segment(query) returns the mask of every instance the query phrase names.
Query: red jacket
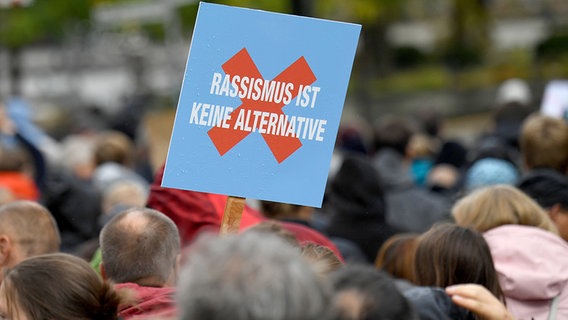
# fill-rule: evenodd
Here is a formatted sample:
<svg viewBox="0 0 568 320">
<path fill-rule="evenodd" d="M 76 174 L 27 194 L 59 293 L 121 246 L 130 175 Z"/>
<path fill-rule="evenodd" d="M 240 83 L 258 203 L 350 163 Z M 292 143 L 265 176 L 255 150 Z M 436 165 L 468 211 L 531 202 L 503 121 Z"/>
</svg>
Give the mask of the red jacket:
<svg viewBox="0 0 568 320">
<path fill-rule="evenodd" d="M 179 229 L 182 245 L 185 246 L 191 243 L 200 232 L 207 231 L 218 232 L 220 228 L 226 202 L 228 197 L 225 195 L 206 193 L 161 187 L 164 168 L 163 166 L 156 175 L 154 181 L 151 185 L 147 206 L 163 213 L 172 219 Z M 342 259 L 338 249 L 328 238 L 315 230 L 300 224 L 286 222 L 282 222 L 283 226 L 289 231 L 295 234 L 300 244 L 307 242 L 313 242 L 327 247 L 334 251 L 339 258 Z M 259 212 L 249 206 L 245 206 L 240 225 L 240 229 L 243 230 L 260 222 L 268 220 Z"/>
<path fill-rule="evenodd" d="M 174 318 L 177 314 L 177 310 L 175 306 L 175 287 L 152 287 L 140 286 L 135 283 L 124 283 L 115 285 L 115 286 L 118 291 L 131 291 L 135 299 L 134 303 L 127 304 L 119 306 L 119 316 L 125 320 L 134 319 Z"/>
</svg>

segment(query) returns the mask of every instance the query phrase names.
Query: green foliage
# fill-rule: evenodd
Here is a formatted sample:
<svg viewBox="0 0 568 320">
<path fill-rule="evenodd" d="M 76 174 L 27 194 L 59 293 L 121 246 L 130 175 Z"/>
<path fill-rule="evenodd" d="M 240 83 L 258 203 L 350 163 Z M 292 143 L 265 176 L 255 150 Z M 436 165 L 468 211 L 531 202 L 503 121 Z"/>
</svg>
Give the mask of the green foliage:
<svg viewBox="0 0 568 320">
<path fill-rule="evenodd" d="M 351 1 L 337 0 L 330 0 L 326 1 L 316 1 L 316 11 L 319 16 L 329 18 L 356 22 L 363 24 L 387 23 L 399 17 L 403 8 L 405 1 L 401 0 L 355 0 Z"/>
<path fill-rule="evenodd" d="M 446 88 L 451 82 L 451 75 L 444 69 L 435 65 L 426 65 L 422 67 L 397 72 L 390 75 L 388 77 L 376 79 L 374 85 L 374 92 L 376 95 L 387 94 L 406 93 L 415 91 L 436 90 Z"/>
<path fill-rule="evenodd" d="M 397 68 L 404 69 L 415 67 L 425 63 L 427 60 L 427 56 L 421 51 L 418 48 L 410 46 L 403 46 L 394 48 L 393 57 L 394 55 L 394 63 Z"/>
<path fill-rule="evenodd" d="M 536 49 L 536 55 L 538 59 L 553 59 L 565 56 L 568 54 L 568 33 L 559 33 L 550 37 L 539 44 Z"/>
<path fill-rule="evenodd" d="M 195 4 L 187 5 L 179 7 L 178 9 L 178 13 L 180 18 L 183 34 L 190 34 L 193 29 L 197 15 L 198 8 L 198 4 L 197 3 Z"/>
<path fill-rule="evenodd" d="M 145 24 L 141 25 L 141 29 L 144 34 L 147 35 L 150 40 L 156 42 L 163 42 L 166 36 L 166 32 L 163 24 L 159 23 L 147 23 L 149 24 Z"/>
<path fill-rule="evenodd" d="M 218 0 L 216 1 L 210 1 L 215 3 L 233 6 L 247 8 L 263 10 L 275 12 L 290 13 L 291 9 L 291 0 Z"/>
<path fill-rule="evenodd" d="M 486 3 L 480 0 L 452 0 L 453 5 L 448 28 L 450 33 L 441 55 L 447 66 L 454 70 L 459 70 L 479 64 L 482 60 L 490 43 L 489 31 L 490 21 L 489 10 Z"/>
<path fill-rule="evenodd" d="M 30 7 L 22 8 L 0 9 L 0 45 L 12 48 L 19 48 L 29 44 L 44 41 L 52 41 L 61 39 L 65 29 L 73 22 L 85 20 L 89 19 L 90 5 L 89 0 L 36 0 Z"/>
</svg>

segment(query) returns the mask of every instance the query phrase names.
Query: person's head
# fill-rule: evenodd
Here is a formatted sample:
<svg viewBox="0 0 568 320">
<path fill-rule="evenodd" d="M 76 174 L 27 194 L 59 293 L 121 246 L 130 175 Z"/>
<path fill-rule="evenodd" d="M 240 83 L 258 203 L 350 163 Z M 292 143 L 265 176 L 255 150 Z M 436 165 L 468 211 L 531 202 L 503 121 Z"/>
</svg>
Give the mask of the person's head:
<svg viewBox="0 0 568 320">
<path fill-rule="evenodd" d="M 364 155 L 368 155 L 371 151 L 373 147 L 373 128 L 367 119 L 359 114 L 347 112 L 342 115 L 341 122 L 338 129 L 337 137 L 335 142 L 334 151 L 338 151 L 341 153 L 352 153 Z"/>
<path fill-rule="evenodd" d="M 418 124 L 422 132 L 426 134 L 430 137 L 434 138 L 439 136 L 442 130 L 444 120 L 441 114 L 437 108 L 430 106 L 423 106 L 414 111 L 414 119 Z"/>
<path fill-rule="evenodd" d="M 512 163 L 505 160 L 493 158 L 485 158 L 478 160 L 469 168 L 465 174 L 464 185 L 465 191 L 470 192 L 473 190 L 483 187 L 498 184 L 505 184 L 514 185 L 518 180 L 520 175 L 518 170 Z"/>
<path fill-rule="evenodd" d="M 117 131 L 108 131 L 100 134 L 96 143 L 94 153 L 95 165 L 98 166 L 107 162 L 113 162 L 127 167 L 131 166 L 134 149 L 132 141 L 129 137 L 122 133 Z"/>
<path fill-rule="evenodd" d="M 518 149 L 518 140 L 523 122 L 530 113 L 529 107 L 518 102 L 509 102 L 498 106 L 493 115 L 494 127 L 493 134 L 498 137 L 508 146 Z"/>
<path fill-rule="evenodd" d="M 266 217 L 272 219 L 291 219 L 304 220 L 309 221 L 313 212 L 313 208 L 305 206 L 285 203 L 276 202 L 261 200 L 260 203 L 260 209 L 262 214 Z"/>
<path fill-rule="evenodd" d="M 61 253 L 55 253 L 33 257 L 25 260 L 13 268 L 6 272 L 0 290 L 0 312 L 6 319 L 19 320 L 49 319 L 68 320 L 88 320 L 92 319 L 109 320 L 117 319 L 117 314 L 120 298 L 110 285 L 102 280 L 90 266 L 87 262 L 77 257 Z"/>
<path fill-rule="evenodd" d="M 89 179 L 91 176 L 95 168 L 95 162 L 93 161 L 95 145 L 95 137 L 91 135 L 84 135 L 74 134 L 66 137 L 62 142 L 62 152 L 61 161 L 64 167 L 68 169 L 76 176 L 83 179 Z"/>
<path fill-rule="evenodd" d="M 503 297 L 489 247 L 480 233 L 472 229 L 448 223 L 436 225 L 420 236 L 416 250 L 416 254 L 414 266 L 416 275 L 416 283 L 421 286 L 445 287 L 457 284 L 468 283 L 474 283 L 482 285 L 497 297 Z"/>
<path fill-rule="evenodd" d="M 143 207 L 145 204 L 148 196 L 148 192 L 145 186 L 134 180 L 121 180 L 111 184 L 108 189 L 103 190 L 102 195 L 102 205 L 103 213 L 107 214 L 110 213 L 119 207 Z"/>
<path fill-rule="evenodd" d="M 28 200 L 37 201 L 40 195 L 38 186 L 33 179 L 35 169 L 29 153 L 24 150 L 22 146 L 7 147 L 0 141 L 0 186 L 9 197 L 5 200 Z"/>
<path fill-rule="evenodd" d="M 102 256 L 102 270 L 105 277 L 116 283 L 134 283 L 147 286 L 169 286 L 174 285 L 176 280 L 180 255 L 180 240 L 177 227 L 171 219 L 157 211 L 145 208 L 133 208 L 120 213 L 108 222 L 102 230 L 100 236 L 100 244 Z"/>
<path fill-rule="evenodd" d="M 305 258 L 309 262 L 310 262 L 317 273 L 324 277 L 330 273 L 337 270 L 343 266 L 343 263 L 334 252 L 330 249 L 328 247 L 311 242 L 301 245 L 301 256 Z"/>
<path fill-rule="evenodd" d="M 16 201 L 0 206 L 0 266 L 5 267 L 12 267 L 19 263 L 25 258 L 48 253 L 53 253 L 59 251 L 60 243 L 60 237 L 57 225 L 52 215 L 46 208 L 39 204 L 31 201 Z"/>
<path fill-rule="evenodd" d="M 415 282 L 414 265 L 416 248 L 418 241 L 418 234 L 398 234 L 388 239 L 381 247 L 378 253 L 375 263 L 376 268 L 387 272 L 394 277 L 406 280 L 413 283 Z"/>
<path fill-rule="evenodd" d="M 7 147 L 4 143 L 0 143 L 0 171 L 15 171 L 20 172 L 24 170 L 25 164 L 27 160 L 27 155 L 23 149 L 19 147 Z"/>
<path fill-rule="evenodd" d="M 519 158 L 519 153 L 517 149 L 512 147 L 501 137 L 489 135 L 484 137 L 471 148 L 467 154 L 468 162 L 469 166 L 470 166 L 483 159 L 487 159 L 487 158 L 503 160 L 518 168 Z"/>
<path fill-rule="evenodd" d="M 395 116 L 385 116 L 378 121 L 375 126 L 375 149 L 378 151 L 384 148 L 389 148 L 396 151 L 402 156 L 406 156 L 409 142 L 414 133 L 414 129 L 408 119 Z"/>
<path fill-rule="evenodd" d="M 194 244 L 189 253 L 178 284 L 178 304 L 180 320 L 206 319 L 211 320 L 223 320 L 227 319 L 240 320 L 310 320 L 329 319 L 329 304 L 331 292 L 326 282 L 322 281 L 308 263 L 301 257 L 297 251 L 273 235 L 249 232 L 238 235 L 230 235 L 218 238 L 202 237 Z"/>
<path fill-rule="evenodd" d="M 531 105 L 532 95 L 530 87 L 526 80 L 518 78 L 511 78 L 506 80 L 500 84 L 497 90 L 496 100 L 497 106 L 501 106 L 510 103 L 517 103 L 521 105 L 527 107 Z"/>
<path fill-rule="evenodd" d="M 245 230 L 244 232 L 256 232 L 262 234 L 269 234 L 277 236 L 291 246 L 296 248 L 300 248 L 300 244 L 295 234 L 286 229 L 280 222 L 273 220 L 268 220 L 256 224 Z"/>
<path fill-rule="evenodd" d="M 523 124 L 520 141 L 521 150 L 524 162 L 528 169 L 547 168 L 553 169 L 565 174 L 567 173 L 568 163 L 568 126 L 564 120 L 537 114 L 533 114 L 527 118 Z"/>
<path fill-rule="evenodd" d="M 378 174 L 371 161 L 367 157 L 348 155 L 344 160 L 334 179 L 329 186 L 330 191 L 328 196 L 330 204 L 344 215 L 350 217 L 354 220 L 369 220 L 372 218 L 377 220 L 384 221 L 386 212 L 384 197 L 384 189 Z M 364 212 L 364 215 L 357 215 L 356 212 Z"/>
<path fill-rule="evenodd" d="M 337 310 L 339 320 L 386 320 L 390 319 L 405 320 L 417 320 L 418 318 L 415 311 L 412 306 L 402 294 L 398 290 L 392 278 L 383 272 L 366 265 L 348 265 L 329 276 L 334 288 L 333 307 Z"/>
<path fill-rule="evenodd" d="M 550 217 L 558 229 L 560 235 L 564 240 L 568 241 L 568 177 L 554 170 L 546 169 L 542 170 L 536 170 L 521 180 L 518 185 L 519 189 L 528 195 L 547 211 Z"/>
<path fill-rule="evenodd" d="M 557 229 L 545 212 L 535 201 L 519 190 L 514 187 L 506 185 L 495 185 L 476 190 L 459 200 L 452 208 L 452 214 L 457 224 L 463 226 L 469 226 L 480 232 L 484 232 L 500 226 L 510 224 L 531 226 L 557 233 Z"/>
</svg>

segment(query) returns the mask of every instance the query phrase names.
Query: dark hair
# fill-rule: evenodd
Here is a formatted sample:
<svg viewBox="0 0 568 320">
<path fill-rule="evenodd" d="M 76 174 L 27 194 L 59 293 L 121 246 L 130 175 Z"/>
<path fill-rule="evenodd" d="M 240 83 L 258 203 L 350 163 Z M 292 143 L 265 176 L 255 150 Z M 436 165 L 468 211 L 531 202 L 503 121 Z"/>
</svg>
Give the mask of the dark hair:
<svg viewBox="0 0 568 320">
<path fill-rule="evenodd" d="M 120 213 L 108 222 L 102 230 L 100 236 L 100 244 L 105 275 L 111 280 L 118 283 L 135 282 L 150 277 L 157 279 L 160 283 L 155 285 L 164 285 L 175 266 L 177 256 L 180 252 L 180 239 L 177 227 L 172 220 L 160 212 L 146 208 L 133 208 Z"/>
<path fill-rule="evenodd" d="M 334 287 L 334 306 L 337 312 L 339 320 L 387 320 L 391 319 L 404 320 L 413 320 L 418 318 L 414 309 L 405 297 L 400 293 L 396 287 L 393 279 L 389 277 L 386 273 L 375 269 L 371 266 L 365 265 L 347 265 L 331 275 L 330 278 Z"/>
<path fill-rule="evenodd" d="M 447 287 L 451 285 L 467 283 L 475 283 L 484 286 L 494 295 L 500 299 L 503 297 L 489 247 L 481 234 L 475 230 L 449 223 L 443 223 L 434 226 L 420 237 L 416 251 L 415 268 L 417 284 L 423 286 Z"/>
<path fill-rule="evenodd" d="M 77 257 L 61 253 L 55 253 L 33 257 L 23 261 L 7 272 L 3 283 L 8 315 L 16 313 L 20 310 L 30 319 L 88 320 L 94 319 L 99 320 L 111 320 L 118 319 L 117 312 L 121 299 L 109 283 L 103 281 L 90 266 L 87 262 Z"/>
<path fill-rule="evenodd" d="M 329 200 L 334 207 L 345 206 L 342 211 L 346 211 L 346 214 L 352 216 L 355 208 L 367 211 L 364 217 L 365 220 L 371 217 L 378 218 L 384 222 L 386 207 L 384 197 L 384 190 L 377 172 L 369 158 L 356 155 L 348 155 L 345 158 L 334 180 L 331 182 Z"/>
<path fill-rule="evenodd" d="M 410 121 L 404 118 L 395 116 L 387 116 L 379 120 L 375 126 L 375 151 L 385 148 L 390 148 L 396 151 L 400 154 L 404 156 L 409 142 L 415 131 Z"/>
<path fill-rule="evenodd" d="M 424 133 L 431 137 L 436 137 L 439 135 L 441 127 L 443 122 L 443 118 L 436 108 L 430 106 L 426 106 L 420 108 L 414 112 L 414 118 L 418 123 Z"/>
<path fill-rule="evenodd" d="M 541 206 L 546 209 L 549 209 L 558 203 L 563 209 L 568 210 L 568 178 L 564 175 L 553 169 L 536 169 L 530 173 L 519 182 L 518 188 L 532 198 Z"/>
<path fill-rule="evenodd" d="M 272 219 L 295 218 L 298 212 L 303 206 L 299 205 L 285 203 L 262 200 L 259 201 L 262 214 L 268 218 Z"/>
</svg>

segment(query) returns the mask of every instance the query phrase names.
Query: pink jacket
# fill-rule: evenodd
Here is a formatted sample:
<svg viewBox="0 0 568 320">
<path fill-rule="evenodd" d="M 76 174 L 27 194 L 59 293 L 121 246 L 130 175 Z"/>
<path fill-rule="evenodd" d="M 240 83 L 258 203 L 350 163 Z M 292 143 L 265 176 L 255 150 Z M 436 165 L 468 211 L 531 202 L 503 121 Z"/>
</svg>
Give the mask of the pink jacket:
<svg viewBox="0 0 568 320">
<path fill-rule="evenodd" d="M 516 225 L 505 225 L 485 232 L 484 236 L 490 248 L 508 308 L 517 320 L 546 320 L 549 314 L 551 301 L 554 297 L 559 296 L 556 320 L 568 319 L 568 244 L 557 235 L 535 227 Z"/>
</svg>

